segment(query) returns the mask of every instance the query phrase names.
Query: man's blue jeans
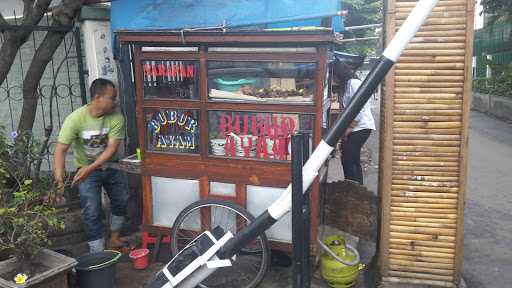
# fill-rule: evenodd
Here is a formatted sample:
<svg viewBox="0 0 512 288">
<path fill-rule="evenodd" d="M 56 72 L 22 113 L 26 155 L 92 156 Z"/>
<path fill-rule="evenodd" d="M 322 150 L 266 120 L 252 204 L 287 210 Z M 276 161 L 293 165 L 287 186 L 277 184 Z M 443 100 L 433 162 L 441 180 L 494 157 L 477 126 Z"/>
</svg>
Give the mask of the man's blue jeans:
<svg viewBox="0 0 512 288">
<path fill-rule="evenodd" d="M 79 185 L 80 201 L 88 242 L 104 238 L 103 231 L 104 231 L 102 223 L 101 189 L 103 186 L 110 199 L 112 216 L 117 216 L 124 217 L 126 214 L 128 198 L 128 188 L 126 176 L 124 172 L 109 168 L 104 169 L 98 169 L 93 172 L 83 181 Z"/>
</svg>

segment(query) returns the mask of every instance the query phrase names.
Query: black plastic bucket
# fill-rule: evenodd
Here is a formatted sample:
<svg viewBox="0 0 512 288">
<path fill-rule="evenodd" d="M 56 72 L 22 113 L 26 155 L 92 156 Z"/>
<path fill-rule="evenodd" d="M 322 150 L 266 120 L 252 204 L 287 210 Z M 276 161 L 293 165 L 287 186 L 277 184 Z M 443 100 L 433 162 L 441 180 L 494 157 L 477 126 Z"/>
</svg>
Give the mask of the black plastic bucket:
<svg viewBox="0 0 512 288">
<path fill-rule="evenodd" d="M 82 256 L 77 259 L 78 263 L 76 267 L 79 288 L 113 288 L 114 286 L 116 270 L 116 264 L 122 254 L 116 251 L 105 251 L 101 252 L 89 254 Z"/>
</svg>

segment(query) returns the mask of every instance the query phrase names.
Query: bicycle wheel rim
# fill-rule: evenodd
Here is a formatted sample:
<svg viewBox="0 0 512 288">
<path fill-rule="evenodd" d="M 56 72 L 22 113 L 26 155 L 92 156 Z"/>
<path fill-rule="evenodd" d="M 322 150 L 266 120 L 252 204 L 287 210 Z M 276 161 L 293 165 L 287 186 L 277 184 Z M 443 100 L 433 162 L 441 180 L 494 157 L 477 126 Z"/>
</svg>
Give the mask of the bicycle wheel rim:
<svg viewBox="0 0 512 288">
<path fill-rule="evenodd" d="M 201 200 L 190 205 L 181 212 L 178 216 L 173 226 L 172 233 L 171 250 L 174 255 L 189 242 L 199 235 L 202 231 L 209 230 L 218 225 L 234 234 L 249 223 L 254 219 L 246 210 L 231 203 L 217 200 Z M 222 268 L 216 271 L 199 286 L 211 288 L 224 287 L 251 288 L 256 287 L 263 278 L 268 266 L 269 258 L 269 254 L 268 241 L 264 235 L 260 235 L 257 239 L 246 245 L 236 257 L 232 267 Z M 205 225 L 204 223 L 210 221 Z"/>
</svg>

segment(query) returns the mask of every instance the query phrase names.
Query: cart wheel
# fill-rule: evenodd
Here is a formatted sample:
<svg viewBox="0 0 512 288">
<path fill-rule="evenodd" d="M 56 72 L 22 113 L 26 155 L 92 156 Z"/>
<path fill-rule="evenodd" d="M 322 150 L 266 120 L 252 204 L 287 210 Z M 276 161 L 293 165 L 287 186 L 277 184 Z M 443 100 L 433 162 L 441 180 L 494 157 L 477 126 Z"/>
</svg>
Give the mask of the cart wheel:
<svg viewBox="0 0 512 288">
<path fill-rule="evenodd" d="M 227 201 L 207 199 L 195 202 L 186 207 L 177 217 L 173 225 L 171 233 L 171 249 L 173 257 L 191 241 L 204 231 L 211 230 L 217 226 L 223 227 L 224 231 L 230 231 L 234 235 L 255 219 L 247 210 Z M 209 276 L 200 286 L 210 288 L 215 287 L 232 288 L 251 288 L 255 287 L 263 280 L 269 264 L 270 252 L 268 241 L 264 233 L 246 245 L 242 249 L 236 256 L 232 266 L 219 269 Z"/>
</svg>

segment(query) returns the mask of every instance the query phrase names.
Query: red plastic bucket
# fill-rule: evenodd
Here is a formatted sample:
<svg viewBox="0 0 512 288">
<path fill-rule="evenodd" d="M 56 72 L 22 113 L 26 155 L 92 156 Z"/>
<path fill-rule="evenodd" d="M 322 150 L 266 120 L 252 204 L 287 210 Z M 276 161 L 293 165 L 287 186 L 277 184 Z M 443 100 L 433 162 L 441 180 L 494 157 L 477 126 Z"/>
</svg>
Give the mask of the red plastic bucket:
<svg viewBox="0 0 512 288">
<path fill-rule="evenodd" d="M 136 269 L 146 269 L 149 263 L 149 250 L 147 249 L 137 249 L 130 252 L 129 256 L 132 260 L 133 267 Z"/>
</svg>

